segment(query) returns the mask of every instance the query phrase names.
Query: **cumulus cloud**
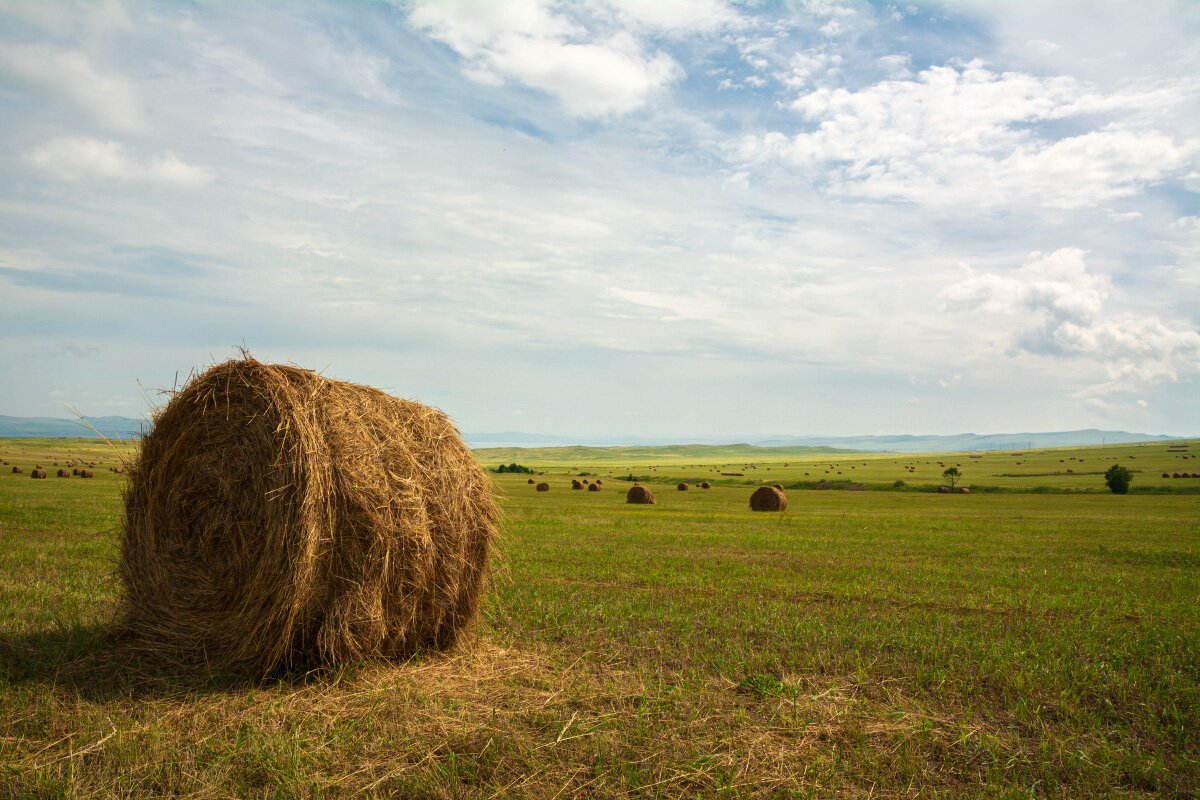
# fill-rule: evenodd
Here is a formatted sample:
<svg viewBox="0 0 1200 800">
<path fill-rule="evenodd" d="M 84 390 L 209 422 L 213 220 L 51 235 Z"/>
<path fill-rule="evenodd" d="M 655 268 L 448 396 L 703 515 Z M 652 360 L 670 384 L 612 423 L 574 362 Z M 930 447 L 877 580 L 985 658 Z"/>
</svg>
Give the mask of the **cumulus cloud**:
<svg viewBox="0 0 1200 800">
<path fill-rule="evenodd" d="M 1015 72 L 996 73 L 975 61 L 961 67 L 937 66 L 923 71 L 913 80 L 886 80 L 856 91 L 823 87 L 799 96 L 790 107 L 815 129 L 790 136 L 778 131 L 744 138 L 736 152 L 745 164 L 781 162 L 813 175 L 833 193 L 882 200 L 899 199 L 934 205 L 999 205 L 1030 200 L 1058 208 L 1078 208 L 1133 194 L 1186 166 L 1190 149 L 1157 130 L 1128 127 L 1115 122 L 1076 135 L 1055 139 L 1037 133 L 1037 124 L 1117 111 L 1169 106 L 1178 100 L 1168 91 L 1103 95 L 1071 77 L 1043 78 Z"/>
<path fill-rule="evenodd" d="M 57 137 L 34 148 L 25 155 L 30 162 L 62 179 L 74 181 L 97 178 L 152 182 L 191 188 L 203 186 L 212 180 L 212 171 L 206 167 L 186 163 L 168 151 L 145 158 L 138 158 L 118 142 L 84 137 Z"/>
<path fill-rule="evenodd" d="M 1145 383 L 1180 380 L 1181 375 L 1200 370 L 1200 333 L 1169 326 L 1156 316 L 1106 313 L 1105 306 L 1113 290 L 1108 277 L 1087 272 L 1084 250 L 1066 247 L 1049 254 L 1033 253 L 1028 262 L 1008 275 L 970 273 L 966 279 L 945 288 L 940 294 L 944 310 L 981 312 L 1012 317 L 1025 326 L 1012 336 L 1011 350 L 1068 358 L 1085 358 L 1104 364 L 1111 380 L 1100 391 L 1128 390 Z"/>
<path fill-rule="evenodd" d="M 683 76 L 682 68 L 666 53 L 648 54 L 630 31 L 617 29 L 605 35 L 579 25 L 535 0 L 483 4 L 461 0 L 453 2 L 425 2 L 415 6 L 408 19 L 416 29 L 449 46 L 467 61 L 466 75 L 477 82 L 498 85 L 510 79 L 555 96 L 570 114 L 582 117 L 600 117 L 625 114 L 644 106 L 652 95 Z M 671 16 L 649 17 L 643 13 L 639 19 L 661 25 L 671 21 Z"/>
<path fill-rule="evenodd" d="M 29 86 L 55 95 L 83 111 L 100 124 L 119 130 L 132 131 L 144 127 L 144 115 L 134 85 L 125 78 L 98 68 L 83 51 L 61 48 L 46 44 L 17 44 L 6 42 L 0 45 L 0 69 L 13 75 Z"/>
</svg>

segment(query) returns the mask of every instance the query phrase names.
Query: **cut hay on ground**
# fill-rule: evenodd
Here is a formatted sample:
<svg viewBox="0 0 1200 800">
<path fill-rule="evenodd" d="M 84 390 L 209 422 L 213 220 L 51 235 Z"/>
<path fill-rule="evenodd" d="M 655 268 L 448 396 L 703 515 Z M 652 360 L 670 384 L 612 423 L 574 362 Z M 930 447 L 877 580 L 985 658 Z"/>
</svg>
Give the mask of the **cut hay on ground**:
<svg viewBox="0 0 1200 800">
<path fill-rule="evenodd" d="M 653 495 L 647 488 L 637 485 L 635 485 L 628 490 L 626 504 L 655 504 L 655 500 Z"/>
<path fill-rule="evenodd" d="M 498 513 L 491 483 L 446 416 L 437 410 L 363 386 L 328 379 L 302 368 L 265 364 L 248 357 L 215 366 L 192 380 L 155 416 L 153 429 L 144 439 L 124 497 L 124 525 L 118 572 L 123 589 L 119 619 L 131 650 L 182 665 L 245 666 L 260 674 L 303 662 L 333 663 L 406 655 L 418 647 L 444 649 L 454 645 L 475 618 L 495 536 Z"/>
<path fill-rule="evenodd" d="M 772 486 L 764 486 L 757 489 L 750 497 L 750 506 L 753 511 L 785 511 L 788 504 L 784 492 Z"/>
</svg>

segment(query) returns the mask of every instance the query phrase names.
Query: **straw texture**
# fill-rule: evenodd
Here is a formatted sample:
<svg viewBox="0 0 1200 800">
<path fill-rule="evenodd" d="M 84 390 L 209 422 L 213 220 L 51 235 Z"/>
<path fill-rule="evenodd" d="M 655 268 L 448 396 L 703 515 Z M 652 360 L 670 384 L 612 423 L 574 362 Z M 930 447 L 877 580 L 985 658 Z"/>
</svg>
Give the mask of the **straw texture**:
<svg viewBox="0 0 1200 800">
<path fill-rule="evenodd" d="M 490 481 L 447 418 L 437 410 L 363 386 L 332 380 L 296 367 L 266 364 L 247 357 L 219 364 L 191 380 L 157 415 L 129 475 L 118 573 L 123 589 L 119 621 L 133 648 L 175 663 L 252 667 L 259 675 L 303 661 L 337 662 L 405 655 L 420 647 L 450 648 L 475 619 L 500 516 Z"/>
</svg>

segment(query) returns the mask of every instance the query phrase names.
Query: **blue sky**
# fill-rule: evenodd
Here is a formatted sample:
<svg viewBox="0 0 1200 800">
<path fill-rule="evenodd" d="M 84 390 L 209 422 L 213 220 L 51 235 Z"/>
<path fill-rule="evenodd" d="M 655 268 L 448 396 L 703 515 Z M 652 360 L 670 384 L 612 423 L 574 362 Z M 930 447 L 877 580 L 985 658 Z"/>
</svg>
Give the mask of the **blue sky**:
<svg viewBox="0 0 1200 800">
<path fill-rule="evenodd" d="M 64 403 L 90 414 L 139 415 L 180 377 L 248 347 L 259 359 L 294 362 L 443 408 L 467 431 L 518 430 L 576 436 L 1008 432 L 1099 427 L 1184 435 L 1200 433 L 1200 3 L 1177 3 L 543 2 L 57 3 L 9 1 L 0 6 L 0 414 L 61 416 Z"/>
</svg>

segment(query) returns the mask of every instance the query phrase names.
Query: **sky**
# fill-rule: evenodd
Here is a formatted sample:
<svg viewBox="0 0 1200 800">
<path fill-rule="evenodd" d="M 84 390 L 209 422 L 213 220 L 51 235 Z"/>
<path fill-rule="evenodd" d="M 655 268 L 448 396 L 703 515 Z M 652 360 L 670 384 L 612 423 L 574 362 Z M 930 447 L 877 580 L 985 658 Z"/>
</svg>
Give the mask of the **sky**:
<svg viewBox="0 0 1200 800">
<path fill-rule="evenodd" d="M 1181 435 L 1200 434 L 1200 2 L 742 2 L 665 0 L 358 2 L 56 2 L 0 0 L 0 413 L 19 416 L 142 415 L 191 373 L 248 350 L 260 360 L 293 363 L 441 408 L 466 432 L 524 431 L 554 435 L 698 436 L 994 433 L 1098 428 Z"/>
</svg>

